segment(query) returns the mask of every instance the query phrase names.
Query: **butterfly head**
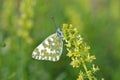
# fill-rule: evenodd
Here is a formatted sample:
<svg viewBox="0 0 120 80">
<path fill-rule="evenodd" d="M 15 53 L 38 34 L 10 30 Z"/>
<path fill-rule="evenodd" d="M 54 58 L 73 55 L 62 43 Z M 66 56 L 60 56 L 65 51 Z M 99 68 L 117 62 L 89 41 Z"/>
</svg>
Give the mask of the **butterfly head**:
<svg viewBox="0 0 120 80">
<path fill-rule="evenodd" d="M 56 32 L 57 36 L 61 38 L 62 39 L 63 39 L 63 35 L 59 27 Z"/>
</svg>

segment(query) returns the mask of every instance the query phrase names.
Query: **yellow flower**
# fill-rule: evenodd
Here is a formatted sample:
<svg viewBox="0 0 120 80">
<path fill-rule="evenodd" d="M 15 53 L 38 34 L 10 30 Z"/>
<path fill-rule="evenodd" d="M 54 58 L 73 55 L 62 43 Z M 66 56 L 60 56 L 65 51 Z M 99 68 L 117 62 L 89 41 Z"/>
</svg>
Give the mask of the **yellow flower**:
<svg viewBox="0 0 120 80">
<path fill-rule="evenodd" d="M 95 64 L 93 64 L 92 67 L 93 72 L 97 72 L 99 69 L 97 65 L 95 68 Z"/>
<path fill-rule="evenodd" d="M 77 80 L 84 80 L 83 75 L 83 74 L 84 73 L 80 72 L 78 77 Z"/>
<path fill-rule="evenodd" d="M 91 62 L 97 58 L 93 55 L 91 56 L 88 54 L 86 59 L 84 60 L 87 62 Z"/>
<path fill-rule="evenodd" d="M 63 24 L 62 32 L 63 32 L 64 37 L 63 39 L 66 43 L 66 48 L 68 52 L 67 56 L 71 59 L 71 61 L 70 65 L 74 68 L 81 68 L 79 76 L 78 76 L 77 80 L 83 80 L 85 79 L 94 80 L 92 79 L 96 77 L 93 75 L 93 74 L 99 69 L 93 66 L 91 69 L 87 64 L 91 64 L 92 66 L 92 62 L 95 58 L 95 56 L 91 56 L 89 52 L 90 46 L 89 46 L 85 43 L 83 39 L 76 28 L 71 25 L 73 24 L 67 25 L 69 24 Z"/>
<path fill-rule="evenodd" d="M 86 46 L 85 48 L 84 46 L 84 52 L 87 53 L 89 52 L 90 46 Z"/>
<path fill-rule="evenodd" d="M 70 52 L 68 53 L 67 54 L 68 57 L 72 57 L 73 55 L 74 54 Z"/>
<path fill-rule="evenodd" d="M 71 43 L 69 41 L 69 43 L 65 45 L 69 48 L 71 47 Z"/>
<path fill-rule="evenodd" d="M 72 65 L 74 69 L 74 67 L 78 68 L 80 64 L 79 60 L 76 58 L 72 58 L 72 60 L 70 64 L 71 65 Z"/>
<path fill-rule="evenodd" d="M 74 54 L 73 52 L 74 57 L 80 57 L 80 53 L 77 48 L 76 50 L 75 48 Z"/>
</svg>

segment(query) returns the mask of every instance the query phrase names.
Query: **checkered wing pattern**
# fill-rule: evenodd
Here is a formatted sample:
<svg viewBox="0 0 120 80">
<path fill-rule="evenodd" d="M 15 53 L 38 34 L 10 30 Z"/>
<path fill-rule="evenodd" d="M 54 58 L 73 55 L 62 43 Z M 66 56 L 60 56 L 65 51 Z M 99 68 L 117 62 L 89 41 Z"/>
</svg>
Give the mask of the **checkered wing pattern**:
<svg viewBox="0 0 120 80">
<path fill-rule="evenodd" d="M 57 61 L 59 60 L 62 53 L 63 46 L 63 42 L 61 38 L 56 34 L 58 33 L 55 33 L 51 35 L 47 38 L 39 45 L 37 46 L 39 47 L 35 48 L 32 54 L 32 57 L 35 59 L 42 60 Z"/>
</svg>

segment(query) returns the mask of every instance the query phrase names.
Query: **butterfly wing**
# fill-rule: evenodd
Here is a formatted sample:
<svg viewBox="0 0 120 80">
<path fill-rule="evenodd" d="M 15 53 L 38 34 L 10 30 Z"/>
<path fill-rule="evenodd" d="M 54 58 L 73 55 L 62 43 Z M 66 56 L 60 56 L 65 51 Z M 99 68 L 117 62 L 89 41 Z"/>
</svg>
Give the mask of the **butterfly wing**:
<svg viewBox="0 0 120 80">
<path fill-rule="evenodd" d="M 62 53 L 63 43 L 62 39 L 59 37 L 58 37 L 56 33 L 55 33 L 51 35 L 47 38 L 39 45 L 37 46 L 39 47 L 35 48 L 32 54 L 32 57 L 39 60 L 45 60 L 54 61 L 58 61 Z"/>
</svg>

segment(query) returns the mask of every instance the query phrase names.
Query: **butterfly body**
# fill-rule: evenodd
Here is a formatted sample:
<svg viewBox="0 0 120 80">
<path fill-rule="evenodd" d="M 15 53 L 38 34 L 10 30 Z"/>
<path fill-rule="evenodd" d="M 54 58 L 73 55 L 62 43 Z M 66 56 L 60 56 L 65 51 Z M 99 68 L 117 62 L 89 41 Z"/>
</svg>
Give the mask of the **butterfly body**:
<svg viewBox="0 0 120 80">
<path fill-rule="evenodd" d="M 63 46 L 63 42 L 62 40 L 63 36 L 62 33 L 59 28 L 58 28 L 56 32 L 57 33 L 55 33 L 51 35 L 47 38 L 39 45 L 37 46 L 39 47 L 35 48 L 32 54 L 32 56 L 34 59 L 41 60 L 57 61 L 59 60 L 62 53 Z"/>
</svg>

